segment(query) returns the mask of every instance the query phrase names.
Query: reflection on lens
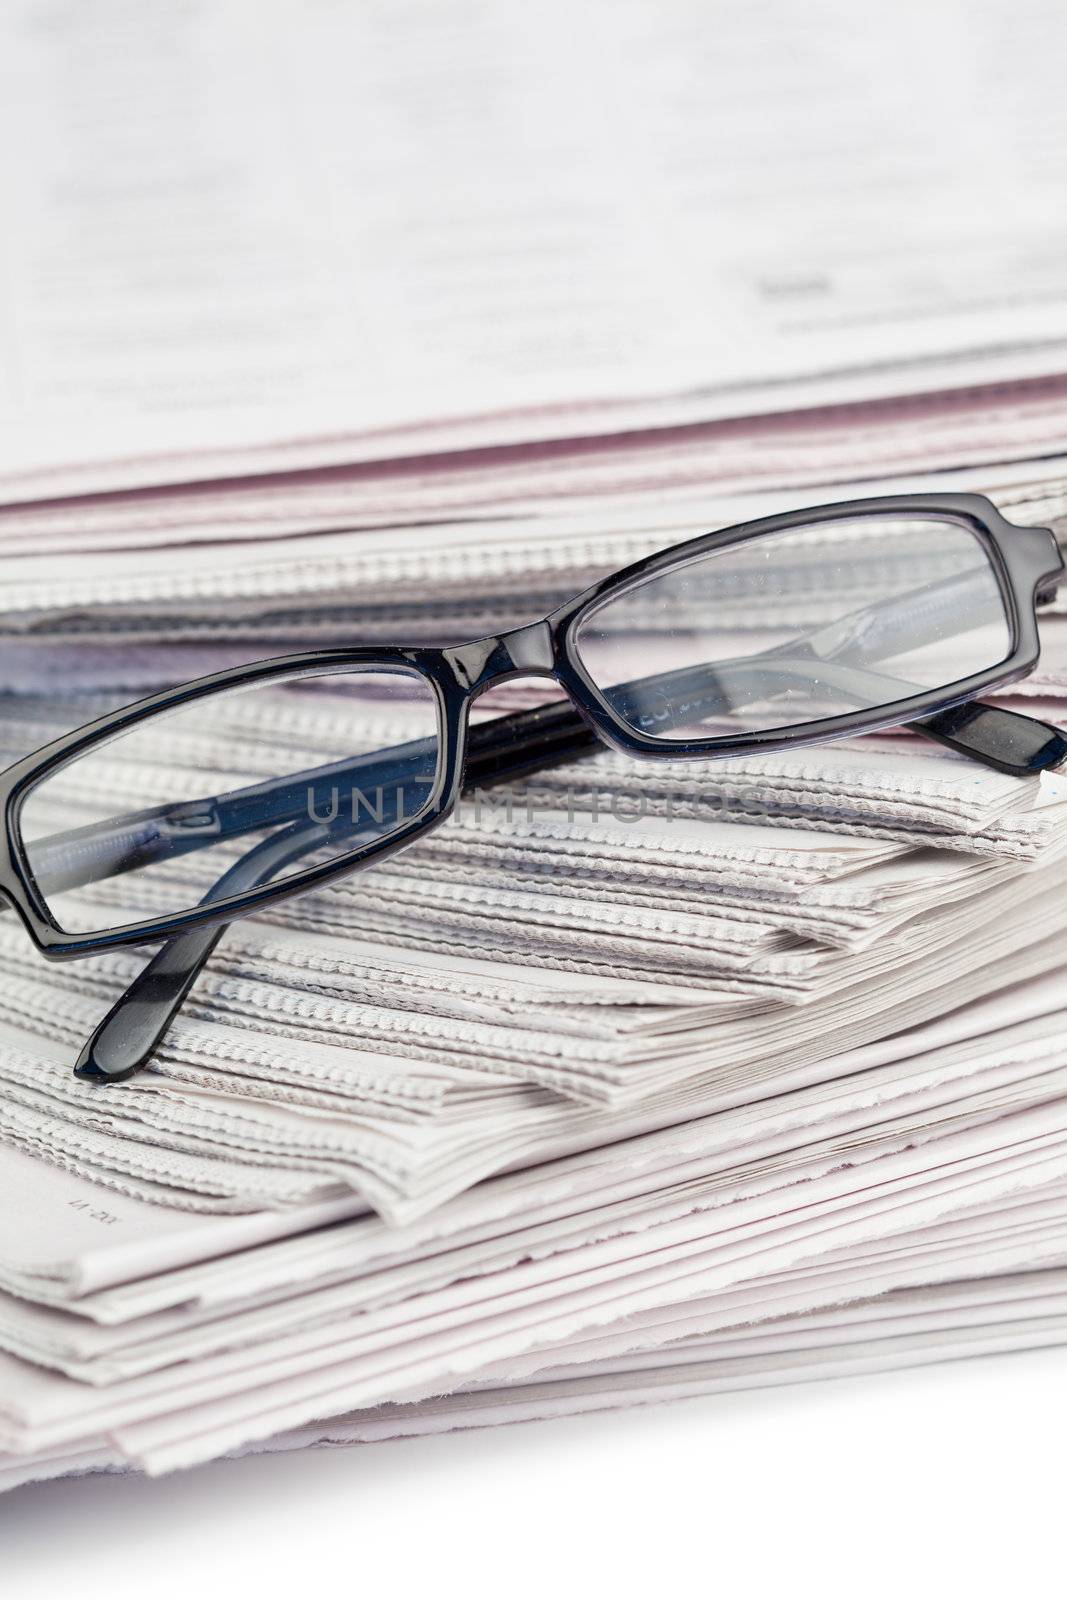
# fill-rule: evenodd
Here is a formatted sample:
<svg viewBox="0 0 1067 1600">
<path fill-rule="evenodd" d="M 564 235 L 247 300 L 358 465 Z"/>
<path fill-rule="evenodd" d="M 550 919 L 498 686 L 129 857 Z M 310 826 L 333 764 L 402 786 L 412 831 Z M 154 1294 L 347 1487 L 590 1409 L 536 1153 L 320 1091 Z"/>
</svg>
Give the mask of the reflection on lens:
<svg viewBox="0 0 1067 1600">
<path fill-rule="evenodd" d="M 426 811 L 435 785 L 440 744 L 436 698 L 430 683 L 414 670 L 376 667 L 262 681 L 242 690 L 201 698 L 125 731 L 48 776 L 29 793 L 19 821 L 30 870 L 58 925 L 68 933 L 97 933 L 150 918 L 172 916 L 208 899 L 238 861 L 269 839 L 284 843 L 275 877 L 288 876 L 395 835 Z"/>
<path fill-rule="evenodd" d="M 575 638 L 577 653 L 590 678 L 620 718 L 642 733 L 665 740 L 693 740 L 773 730 L 880 707 L 953 684 L 1000 664 L 1011 654 L 1011 637 L 1000 586 L 984 546 L 967 526 L 946 518 L 883 515 L 824 522 L 727 546 L 639 583 L 583 618 Z"/>
</svg>

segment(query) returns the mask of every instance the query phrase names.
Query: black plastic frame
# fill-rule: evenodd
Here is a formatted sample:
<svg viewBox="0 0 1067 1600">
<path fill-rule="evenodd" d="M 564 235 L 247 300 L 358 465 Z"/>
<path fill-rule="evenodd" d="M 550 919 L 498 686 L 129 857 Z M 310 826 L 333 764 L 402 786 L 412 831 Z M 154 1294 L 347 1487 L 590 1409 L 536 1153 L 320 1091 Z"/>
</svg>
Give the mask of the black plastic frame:
<svg viewBox="0 0 1067 1600">
<path fill-rule="evenodd" d="M 555 680 L 602 741 L 625 754 L 662 759 L 701 758 L 780 750 L 929 718 L 1027 674 L 1039 659 L 1036 601 L 1064 572 L 1055 536 L 1047 528 L 1013 526 L 984 495 L 938 493 L 876 497 L 813 507 L 748 522 L 700 536 L 636 562 L 597 583 L 538 622 L 454 647 L 355 647 L 318 650 L 229 669 L 158 694 L 103 717 L 55 741 L 0 774 L 4 824 L 0 841 L 0 893 L 12 904 L 37 948 L 51 958 L 77 957 L 121 946 L 151 943 L 195 927 L 229 921 L 340 878 L 357 867 L 389 857 L 444 821 L 463 792 L 470 706 L 487 689 L 517 676 L 538 675 Z M 166 918 L 153 918 L 91 935 L 68 933 L 57 925 L 35 883 L 21 840 L 19 817 L 25 797 L 45 776 L 96 746 L 154 716 L 216 694 L 306 672 L 313 675 L 357 667 L 407 668 L 420 674 L 432 687 L 440 719 L 436 783 L 422 811 L 398 832 L 279 881 L 262 884 Z M 733 544 L 822 522 L 888 515 L 950 519 L 968 526 L 985 548 L 1002 591 L 1011 638 L 1011 652 L 996 666 L 939 688 L 876 707 L 778 729 L 686 741 L 661 739 L 637 731 L 618 716 L 588 677 L 575 644 L 581 622 L 603 604 L 647 578 Z"/>
</svg>

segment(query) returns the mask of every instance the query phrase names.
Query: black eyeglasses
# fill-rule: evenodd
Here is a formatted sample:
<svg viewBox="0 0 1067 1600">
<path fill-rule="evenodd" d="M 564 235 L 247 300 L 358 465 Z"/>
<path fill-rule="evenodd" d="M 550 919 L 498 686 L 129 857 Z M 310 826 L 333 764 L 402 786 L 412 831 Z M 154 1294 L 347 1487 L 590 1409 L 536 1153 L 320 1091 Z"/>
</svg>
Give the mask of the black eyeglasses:
<svg viewBox="0 0 1067 1600">
<path fill-rule="evenodd" d="M 235 668 L 153 696 L 58 739 L 0 775 L 5 821 L 0 887 L 40 951 L 61 958 L 168 940 L 87 1043 L 76 1068 L 81 1076 L 116 1080 L 145 1064 L 228 922 L 396 853 L 442 823 L 468 788 L 508 782 L 607 745 L 636 756 L 675 760 L 778 750 L 902 724 L 1004 772 L 1035 774 L 1064 760 L 1067 741 L 1050 725 L 974 702 L 977 695 L 1029 673 L 1039 657 L 1036 603 L 1052 592 L 1065 569 L 1052 532 L 1011 525 L 984 496 L 951 493 L 858 500 L 761 519 L 691 540 L 626 567 L 534 624 L 455 647 L 325 649 Z M 490 687 L 529 673 L 553 678 L 570 701 L 469 725 L 472 702 Z"/>
</svg>

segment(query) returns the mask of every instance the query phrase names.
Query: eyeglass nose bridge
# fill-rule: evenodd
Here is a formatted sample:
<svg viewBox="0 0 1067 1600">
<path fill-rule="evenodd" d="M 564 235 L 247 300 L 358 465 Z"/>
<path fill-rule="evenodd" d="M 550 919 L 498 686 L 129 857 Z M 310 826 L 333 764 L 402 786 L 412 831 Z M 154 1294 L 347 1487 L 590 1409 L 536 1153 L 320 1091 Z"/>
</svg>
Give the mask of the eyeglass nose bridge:
<svg viewBox="0 0 1067 1600">
<path fill-rule="evenodd" d="M 556 651 L 552 630 L 547 621 L 541 621 L 512 630 L 502 635 L 487 637 L 444 652 L 451 664 L 458 682 L 474 696 L 497 683 L 521 675 L 555 675 Z"/>
</svg>

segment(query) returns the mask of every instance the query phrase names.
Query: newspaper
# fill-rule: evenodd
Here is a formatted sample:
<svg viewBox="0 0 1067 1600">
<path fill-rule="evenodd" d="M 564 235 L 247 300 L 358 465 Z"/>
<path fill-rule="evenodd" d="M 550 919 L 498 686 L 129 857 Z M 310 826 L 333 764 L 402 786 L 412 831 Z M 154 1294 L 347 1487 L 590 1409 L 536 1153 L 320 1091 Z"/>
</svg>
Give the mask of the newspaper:
<svg viewBox="0 0 1067 1600">
<path fill-rule="evenodd" d="M 682 1338 L 712 1333 L 712 1294 L 757 1326 L 784 1306 L 800 1315 L 955 1279 L 1049 1270 L 1064 1258 L 1062 1128 L 1067 1046 L 1062 980 L 1067 823 L 1061 779 L 1014 779 L 898 735 L 740 762 L 641 764 L 606 754 L 544 773 L 503 799 L 473 796 L 446 827 L 395 860 L 229 930 L 147 1073 L 105 1094 L 69 1076 L 78 1045 L 144 962 L 136 951 L 44 968 L 14 924 L 0 927 L 4 967 L 0 1160 L 6 1187 L 36 1219 L 0 1242 L 0 1406 L 11 1478 L 103 1460 L 157 1470 L 279 1438 L 354 1407 L 417 1429 L 429 1394 L 457 1394 L 427 1427 L 466 1417 L 499 1379 L 514 1387 L 520 1414 L 552 1414 L 557 1388 L 525 1392 L 561 1351 L 595 1342 L 581 1404 L 647 1392 L 600 1364 L 657 1348 L 698 1301 Z M 548 595 L 691 525 L 649 521 L 631 504 L 630 531 L 610 533 L 607 511 L 408 533 L 391 552 L 373 533 L 286 537 L 234 607 L 239 566 L 226 543 L 208 545 L 194 592 L 166 545 L 134 556 L 72 550 L 70 572 L 42 587 L 36 556 L 9 555 L 4 620 L 12 660 L 29 643 L 42 678 L 8 684 L 1 737 L 10 759 L 122 697 L 129 636 L 140 637 L 148 676 L 171 676 L 184 659 L 154 637 L 161 616 L 176 641 L 193 606 L 202 649 L 255 652 L 330 636 L 338 611 L 328 578 L 348 557 L 361 615 L 431 636 L 443 613 L 424 576 L 446 552 L 465 569 L 448 623 L 474 634 L 481 604 L 527 604 L 532 572 Z M 186 751 L 172 739 L 151 768 L 128 770 L 129 795 L 146 803 L 236 759 L 237 746 L 205 752 L 202 739 Z M 1056 610 L 1044 615 L 1040 681 L 1012 687 L 1004 703 L 1061 710 L 1067 690 L 1067 628 Z M 1015 488 L 1017 515 L 1062 514 L 1055 482 Z M 297 762 L 310 730 L 280 718 L 270 737 Z M 799 1345 L 751 1374 L 803 1371 Z M 532 701 L 519 684 L 489 704 L 490 713 Z M 89 647 L 101 672 L 70 676 Z M 697 1392 L 657 1376 L 654 1392 Z M 714 1388 L 721 1367 L 692 1380 Z"/>
<path fill-rule="evenodd" d="M 7 262 L 0 387 L 5 494 L 25 501 L 60 492 L 363 460 L 733 416 L 1060 372 L 1067 338 L 1061 267 L 1063 138 L 1055 69 L 1065 37 L 1062 7 L 1034 0 L 1026 28 L 1042 50 L 1004 52 L 1000 7 L 973 9 L 961 50 L 955 6 L 901 3 L 857 31 L 847 0 L 721 9 L 711 30 L 698 0 L 644 6 L 499 6 L 445 11 L 425 0 L 389 9 L 209 0 L 176 9 L 78 8 L 40 25 L 36 6 L 18 7 L 5 27 L 2 147 L 21 154 L 4 169 Z"/>
<path fill-rule="evenodd" d="M 10 1200 L 0 1221 L 0 1481 L 125 1466 L 160 1472 L 227 1453 L 480 1424 L 1061 1340 L 1065 1314 L 1036 1290 L 1065 1265 L 1067 1026 L 1062 979 L 1067 823 L 1061 782 L 993 774 L 910 737 L 662 772 L 607 756 L 543 774 L 504 804 L 468 805 L 443 830 L 393 861 L 229 930 L 147 1073 L 104 1092 L 69 1075 L 79 1043 L 144 962 L 129 951 L 44 969 L 15 925 L 0 927 L 4 961 L 0 1178 Z M 67 680 L 61 694 L 8 689 L 3 738 L 12 758 L 116 691 Z M 68 601 L 31 612 L 58 682 L 81 647 L 49 634 Z M 133 797 L 182 779 L 183 747 L 173 741 L 153 768 L 128 773 Z M 1039 689 L 1058 715 L 1067 686 L 1053 614 Z M 101 588 L 81 600 L 106 649 L 117 593 Z M 919 1292 L 946 1298 L 896 1327 L 893 1298 Z M 1019 1283 L 1035 1285 L 1033 1306 L 1011 1301 Z M 145 605 L 145 590 L 121 602 L 131 618 Z"/>
</svg>

